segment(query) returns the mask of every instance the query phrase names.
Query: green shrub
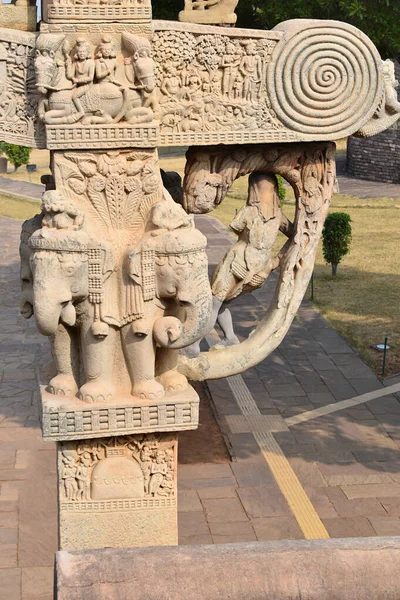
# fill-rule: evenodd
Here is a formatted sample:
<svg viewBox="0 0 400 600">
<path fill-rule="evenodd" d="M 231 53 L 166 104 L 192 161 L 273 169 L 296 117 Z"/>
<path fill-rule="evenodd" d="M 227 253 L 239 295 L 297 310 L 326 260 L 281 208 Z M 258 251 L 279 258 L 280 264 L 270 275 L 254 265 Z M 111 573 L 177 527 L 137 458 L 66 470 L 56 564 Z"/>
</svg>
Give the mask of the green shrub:
<svg viewBox="0 0 400 600">
<path fill-rule="evenodd" d="M 26 147 L 2 142 L 0 145 L 0 153 L 5 154 L 7 158 L 14 166 L 15 170 L 22 165 L 28 163 L 30 158 L 31 148 Z"/>
<path fill-rule="evenodd" d="M 277 182 L 278 186 L 278 193 L 281 204 L 283 204 L 285 200 L 286 194 L 286 189 L 285 185 L 284 180 L 281 175 L 276 175 Z"/>
<path fill-rule="evenodd" d="M 323 238 L 323 255 L 327 264 L 331 264 L 332 268 L 332 275 L 335 276 L 337 271 L 337 267 L 343 257 L 348 254 L 350 248 L 350 244 L 352 236 L 351 221 L 350 215 L 343 212 L 336 212 L 328 215 L 325 222 L 322 234 Z"/>
</svg>

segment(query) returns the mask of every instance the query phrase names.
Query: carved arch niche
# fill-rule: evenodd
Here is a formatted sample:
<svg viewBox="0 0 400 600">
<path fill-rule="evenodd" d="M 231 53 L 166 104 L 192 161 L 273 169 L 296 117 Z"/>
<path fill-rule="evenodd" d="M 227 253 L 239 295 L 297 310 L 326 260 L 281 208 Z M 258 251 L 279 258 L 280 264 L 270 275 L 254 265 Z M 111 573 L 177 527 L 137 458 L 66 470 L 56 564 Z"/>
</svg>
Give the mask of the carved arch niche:
<svg viewBox="0 0 400 600">
<path fill-rule="evenodd" d="M 223 201 L 235 180 L 249 174 L 249 192 L 246 206 L 240 210 L 230 226 L 239 234 L 238 239 L 216 268 L 212 277 L 214 295 L 229 301 L 245 293 L 262 286 L 271 271 L 277 269 L 279 274 L 274 295 L 269 307 L 247 339 L 236 345 L 213 348 L 211 353 L 205 352 L 194 358 L 181 357 L 179 370 L 192 380 L 214 379 L 234 375 L 254 366 L 268 356 L 283 340 L 301 303 L 313 271 L 316 252 L 336 181 L 335 166 L 335 144 L 318 142 L 280 145 L 257 145 L 245 147 L 216 147 L 205 150 L 195 146 L 188 150 L 184 182 L 184 207 L 188 212 L 198 214 L 210 212 Z M 267 183 L 273 181 L 272 175 L 281 175 L 293 188 L 296 205 L 294 222 L 290 223 L 279 209 L 271 208 L 277 191 L 276 186 Z M 289 238 L 274 255 L 270 237 L 276 235 L 279 227 Z M 280 218 L 279 223 L 271 224 L 274 218 Z"/>
</svg>

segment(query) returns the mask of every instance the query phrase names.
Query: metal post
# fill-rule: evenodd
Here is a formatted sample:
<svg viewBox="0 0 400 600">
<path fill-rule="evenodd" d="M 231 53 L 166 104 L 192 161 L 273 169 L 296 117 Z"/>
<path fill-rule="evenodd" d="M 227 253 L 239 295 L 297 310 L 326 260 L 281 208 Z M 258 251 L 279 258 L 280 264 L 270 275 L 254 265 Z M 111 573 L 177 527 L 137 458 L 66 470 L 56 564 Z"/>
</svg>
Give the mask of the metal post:
<svg viewBox="0 0 400 600">
<path fill-rule="evenodd" d="M 383 360 L 382 365 L 382 371 L 381 376 L 382 380 L 383 380 L 385 372 L 386 360 L 387 353 L 388 337 L 385 337 L 384 342 Z"/>
<path fill-rule="evenodd" d="M 313 270 L 311 277 L 311 295 L 310 300 L 313 301 L 314 299 L 314 272 Z"/>
</svg>

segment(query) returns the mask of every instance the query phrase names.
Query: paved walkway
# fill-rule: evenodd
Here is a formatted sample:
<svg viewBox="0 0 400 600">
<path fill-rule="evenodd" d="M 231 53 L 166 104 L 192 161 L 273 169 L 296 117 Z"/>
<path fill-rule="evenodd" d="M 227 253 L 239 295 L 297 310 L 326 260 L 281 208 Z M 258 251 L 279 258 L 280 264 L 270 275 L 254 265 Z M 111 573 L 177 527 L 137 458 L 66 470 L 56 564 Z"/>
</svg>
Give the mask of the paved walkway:
<svg viewBox="0 0 400 600">
<path fill-rule="evenodd" d="M 213 450 L 214 438 L 209 440 L 206 426 L 201 425 L 200 433 L 211 448 L 201 456 L 202 462 L 187 461 L 179 466 L 179 531 L 181 544 L 232 542 L 236 541 L 389 535 L 400 535 L 400 403 L 393 391 L 400 390 L 399 382 L 393 390 L 384 388 L 375 375 L 306 300 L 287 337 L 277 351 L 255 368 L 229 379 L 207 382 L 215 412 L 231 456 L 216 462 Z M 40 440 L 35 375 L 35 365 L 48 357 L 47 341 L 36 333 L 33 322 L 27 322 L 18 315 L 19 273 L 18 254 L 19 222 L 0 218 L 3 244 L 1 250 L 1 288 L 0 355 L 2 371 L 0 386 L 0 594 L 0 600 L 51 600 L 52 594 L 53 556 L 57 546 L 55 446 Z M 236 300 L 232 307 L 238 336 L 247 336 L 268 305 L 273 290 L 269 286 Z M 225 229 L 214 219 L 200 216 L 196 221 L 209 240 L 209 257 L 213 265 L 222 257 L 230 243 Z M 375 400 L 367 393 L 380 389 Z M 207 338 L 210 345 L 216 341 L 214 333 Z"/>
<path fill-rule="evenodd" d="M 0 191 L 7 192 L 11 194 L 16 194 L 19 196 L 24 196 L 29 198 L 40 199 L 42 195 L 45 190 L 45 186 L 40 184 L 36 184 L 13 179 L 6 177 L 0 176 Z"/>
</svg>

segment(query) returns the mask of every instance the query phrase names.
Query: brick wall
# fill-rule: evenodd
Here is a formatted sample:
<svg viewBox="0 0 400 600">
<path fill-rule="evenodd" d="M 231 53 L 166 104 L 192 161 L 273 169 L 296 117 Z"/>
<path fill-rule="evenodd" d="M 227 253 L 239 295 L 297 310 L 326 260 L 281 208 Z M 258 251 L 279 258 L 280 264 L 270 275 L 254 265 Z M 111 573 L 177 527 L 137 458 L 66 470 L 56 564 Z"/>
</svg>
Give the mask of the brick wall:
<svg viewBox="0 0 400 600">
<path fill-rule="evenodd" d="M 349 175 L 362 179 L 392 183 L 400 183 L 400 129 L 390 129 L 370 138 L 357 138 L 352 136 L 348 137 L 346 170 Z"/>
<path fill-rule="evenodd" d="M 356 138 L 352 136 L 348 138 L 347 151 L 346 172 L 350 175 L 362 179 L 391 183 L 400 183 L 400 132 L 399 123 L 395 127 L 370 138 Z M 400 80 L 400 64 L 395 60 L 395 67 L 396 79 Z M 398 95 L 400 101 L 400 89 L 398 88 Z"/>
</svg>

